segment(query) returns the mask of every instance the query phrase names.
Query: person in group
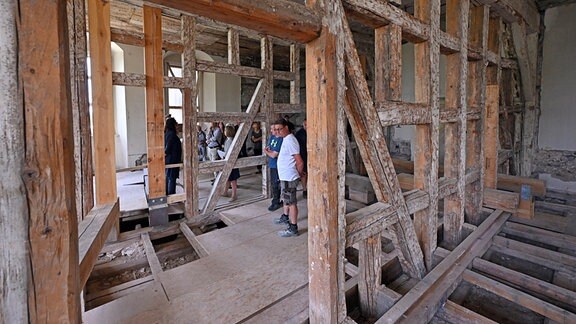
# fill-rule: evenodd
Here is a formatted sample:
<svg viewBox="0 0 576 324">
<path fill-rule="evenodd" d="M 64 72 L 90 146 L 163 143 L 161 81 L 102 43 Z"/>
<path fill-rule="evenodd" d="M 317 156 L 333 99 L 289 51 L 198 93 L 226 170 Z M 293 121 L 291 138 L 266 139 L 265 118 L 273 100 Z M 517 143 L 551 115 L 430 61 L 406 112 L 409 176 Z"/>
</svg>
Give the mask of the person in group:
<svg viewBox="0 0 576 324">
<path fill-rule="evenodd" d="M 204 131 L 202 129 L 201 125 L 197 125 L 197 136 L 198 144 L 197 142 L 198 149 L 198 153 L 199 161 L 205 161 L 207 157 L 206 152 L 206 144 L 207 146 L 206 139 L 206 135 Z"/>
<path fill-rule="evenodd" d="M 232 192 L 230 202 L 237 201 L 237 179 L 240 178 L 240 173 L 238 168 L 233 168 L 228 178 L 223 195 L 224 197 L 229 197 L 228 190 L 231 186 Z M 236 133 L 235 127 L 232 125 L 225 126 L 224 134 L 226 138 L 224 145 L 224 152 L 227 153 L 230 149 Z"/>
<path fill-rule="evenodd" d="M 272 199 L 271 204 L 268 208 L 269 211 L 274 211 L 282 207 L 280 199 L 280 184 L 278 176 L 277 161 L 278 155 L 283 141 L 282 137 L 277 136 L 277 133 L 275 129 L 275 125 L 274 124 L 270 126 L 270 137 L 267 145 L 265 149 L 265 154 L 269 157 L 268 164 L 270 172 L 270 176 L 272 188 Z"/>
<path fill-rule="evenodd" d="M 248 157 L 246 141 L 248 140 L 246 139 L 244 139 L 243 144 L 242 146 L 238 157 L 241 158 Z M 241 121 L 240 121 L 236 123 L 234 127 L 235 127 L 236 132 L 238 132 L 239 127 L 241 123 Z"/>
<path fill-rule="evenodd" d="M 252 125 L 252 129 L 251 136 L 250 138 L 253 145 L 253 148 L 254 156 L 258 156 L 262 155 L 262 132 L 261 127 L 259 122 L 253 122 Z M 260 172 L 261 168 L 261 165 L 256 166 Z"/>
<path fill-rule="evenodd" d="M 182 161 L 182 149 L 181 142 L 177 134 L 177 128 L 176 130 L 177 123 L 174 118 L 167 118 L 165 125 L 164 133 L 165 151 L 165 165 L 181 163 Z M 175 167 L 173 168 L 167 168 L 165 172 L 166 176 L 166 195 L 176 194 L 176 181 L 179 176 L 180 167 Z"/>
<path fill-rule="evenodd" d="M 288 128 L 290 132 L 294 132 L 295 126 L 290 120 L 290 116 L 287 114 L 285 115 L 284 115 L 283 119 L 287 121 L 288 123 Z"/>
<path fill-rule="evenodd" d="M 303 198 L 306 199 L 307 197 L 307 123 L 306 119 L 304 119 L 302 127 L 294 134 L 300 146 L 300 154 L 304 163 L 304 167 L 302 175 L 300 180 L 303 190 Z"/>
<path fill-rule="evenodd" d="M 278 156 L 277 165 L 279 178 L 281 185 L 282 198 L 284 206 L 282 215 L 273 222 L 277 224 L 288 224 L 286 229 L 277 233 L 282 237 L 293 237 L 299 235 L 297 223 L 298 215 L 298 211 L 296 195 L 296 190 L 303 171 L 304 164 L 300 154 L 300 150 L 298 142 L 295 137 L 290 131 L 288 127 L 288 122 L 284 119 L 280 119 L 274 123 L 277 136 L 282 137 L 283 141 Z"/>
<path fill-rule="evenodd" d="M 222 132 L 219 127 L 217 122 L 212 122 L 208 136 L 207 141 L 208 153 L 208 157 L 210 161 L 215 161 L 220 159 L 217 151 L 221 148 L 222 139 Z M 214 179 L 216 178 L 218 172 L 214 172 Z M 212 183 L 214 183 L 213 179 Z"/>
</svg>

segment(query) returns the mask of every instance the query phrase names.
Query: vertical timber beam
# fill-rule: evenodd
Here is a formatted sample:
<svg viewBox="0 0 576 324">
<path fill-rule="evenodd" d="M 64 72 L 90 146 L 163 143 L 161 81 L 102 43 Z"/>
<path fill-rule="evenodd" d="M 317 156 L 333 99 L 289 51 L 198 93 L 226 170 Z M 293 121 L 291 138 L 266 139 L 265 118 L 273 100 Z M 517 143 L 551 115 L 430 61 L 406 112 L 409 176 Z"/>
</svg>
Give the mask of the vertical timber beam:
<svg viewBox="0 0 576 324">
<path fill-rule="evenodd" d="M 345 230 L 343 197 L 344 163 L 340 160 L 345 157 L 339 149 L 326 150 L 325 147 L 341 148 L 343 143 L 338 142 L 346 131 L 339 127 L 333 127 L 344 123 L 338 119 L 343 117 L 341 104 L 344 97 L 344 67 L 343 46 L 337 34 L 341 27 L 338 23 L 344 13 L 341 6 L 336 6 L 334 2 L 340 0 L 307 0 L 307 7 L 326 11 L 322 14 L 326 17 L 320 37 L 306 44 L 306 91 L 316 95 L 306 96 L 307 104 L 307 115 L 309 138 L 309 188 L 308 204 L 309 226 L 308 246 L 309 252 L 309 314 L 311 323 L 327 322 L 331 323 L 342 322 L 346 319 L 346 309 L 344 291 L 344 262 Z M 326 10 L 331 7 L 334 11 Z"/>
<path fill-rule="evenodd" d="M 183 90 L 183 114 L 184 160 L 184 185 L 186 197 L 185 208 L 185 214 L 188 219 L 198 215 L 199 207 L 198 178 L 199 163 L 198 158 L 198 140 L 196 128 L 197 122 L 197 85 L 195 73 L 196 62 L 195 49 L 195 18 L 184 14 L 181 18 L 182 28 L 183 53 L 182 56 L 183 76 L 187 86 Z"/>
<path fill-rule="evenodd" d="M 110 3 L 99 0 L 88 0 L 88 9 L 90 54 L 91 58 L 92 84 L 93 129 L 94 143 L 95 199 L 97 204 L 113 203 L 117 200 L 116 173 L 115 169 L 114 112 L 112 93 L 112 81 L 110 15 Z"/>
<path fill-rule="evenodd" d="M 18 1 L 12 0 L 3 3 L 0 9 L 0 33 L 2 37 L 0 48 L 0 167 L 11 172 L 3 172 L 0 178 L 0 231 L 0 268 L 3 272 L 0 276 L 0 319 L 6 323 L 29 323 L 27 293 L 29 273 L 28 236 L 29 215 L 24 180 L 25 151 L 24 130 L 22 126 L 22 94 L 19 90 L 18 77 L 18 40 L 17 25 Z"/>
<path fill-rule="evenodd" d="M 75 149 L 74 153 L 76 182 L 76 204 L 78 221 L 82 220 L 92 208 L 94 204 L 93 179 L 91 137 L 86 64 L 87 51 L 86 32 L 86 20 L 85 1 L 81 0 L 67 0 L 68 22 L 70 57 L 71 96 L 72 100 Z"/>
<path fill-rule="evenodd" d="M 149 189 L 148 198 L 150 213 L 150 225 L 158 225 L 168 223 L 166 196 L 165 160 L 164 147 L 164 104 L 162 43 L 161 9 L 151 7 L 144 5 L 144 12 L 145 66 L 146 80 L 146 117 L 148 169 Z"/>
<path fill-rule="evenodd" d="M 499 65 L 490 65 L 487 67 L 486 80 L 486 106 L 484 116 L 484 175 L 484 184 L 485 188 L 496 189 L 497 177 L 498 151 L 499 137 L 498 138 L 499 120 L 499 87 L 501 72 Z M 500 58 L 501 19 L 502 18 L 490 18 L 488 32 L 488 50 L 497 53 Z"/>
<path fill-rule="evenodd" d="M 290 83 L 290 104 L 300 104 L 300 83 L 301 85 L 300 76 L 300 46 L 296 44 L 292 44 L 290 47 L 290 70 L 294 75 L 294 79 Z"/>
<path fill-rule="evenodd" d="M 457 191 L 444 200 L 444 215 L 443 238 L 448 245 L 454 247 L 460 243 L 462 226 L 464 222 L 465 186 L 465 178 L 467 115 L 466 85 L 467 79 L 467 67 L 468 24 L 469 0 L 446 0 L 446 27 L 447 33 L 460 39 L 460 51 L 446 56 L 446 110 L 456 110 L 458 117 L 456 123 L 446 123 L 445 128 L 445 149 L 444 174 L 446 178 L 455 178 L 457 182 Z"/>
<path fill-rule="evenodd" d="M 239 38 L 238 31 L 232 28 L 228 30 L 228 64 L 235 65 L 240 65 Z"/>
<path fill-rule="evenodd" d="M 25 163 L 23 176 L 28 200 L 29 214 L 12 215 L 16 217 L 29 217 L 28 239 L 30 272 L 28 290 L 28 307 L 29 321 L 33 323 L 76 323 L 80 321 L 78 227 L 75 205 L 74 176 L 69 174 L 74 170 L 74 147 L 70 90 L 69 60 L 66 11 L 66 1 L 23 1 L 19 2 L 18 38 L 19 42 L 19 65 L 24 107 Z"/>
<path fill-rule="evenodd" d="M 469 43 L 473 46 L 481 49 L 481 60 L 469 62 L 468 84 L 467 91 L 469 107 L 479 107 L 483 117 L 485 109 L 486 71 L 487 58 L 486 60 L 487 46 L 489 14 L 489 7 L 483 5 L 471 8 L 469 34 Z M 480 170 L 480 180 L 466 186 L 465 213 L 468 221 L 474 224 L 478 224 L 483 198 L 484 171 L 483 152 L 483 119 L 479 120 L 470 120 L 468 123 L 468 131 L 466 157 L 466 165 L 467 171 Z"/>
<path fill-rule="evenodd" d="M 527 27 L 525 22 L 522 20 L 517 23 L 512 24 L 513 42 L 517 56 L 522 88 L 522 96 L 525 104 L 523 126 L 520 171 L 520 175 L 528 177 L 531 176 L 534 157 L 537 149 L 538 127 L 540 111 L 537 108 L 539 94 L 536 89 L 537 77 L 537 63 L 540 64 L 534 56 L 537 51 L 538 43 L 537 37 L 527 34 Z M 543 36 L 545 26 L 542 19 L 540 28 Z"/>
<path fill-rule="evenodd" d="M 264 81 L 266 84 L 266 90 L 264 100 L 261 107 L 261 111 L 265 114 L 266 118 L 264 127 L 261 127 L 262 135 L 262 141 L 257 145 L 265 145 L 268 141 L 269 125 L 274 121 L 274 110 L 273 106 L 274 90 L 273 67 L 273 44 L 269 36 L 265 36 L 261 38 L 261 67 L 265 73 Z M 266 162 L 262 167 L 262 195 L 270 199 L 271 189 L 268 185 L 268 179 L 270 178 L 268 165 Z"/>
<path fill-rule="evenodd" d="M 430 125 L 416 125 L 416 139 L 414 171 L 414 178 L 415 188 L 428 192 L 430 202 L 428 208 L 414 214 L 414 223 L 421 247 L 423 251 L 426 266 L 430 270 L 432 266 L 433 253 L 437 246 L 437 234 L 438 184 L 439 118 L 439 59 L 440 51 L 437 35 L 440 29 L 440 0 L 416 0 L 415 5 L 415 17 L 430 25 L 430 35 L 429 40 L 415 45 L 415 60 L 416 64 L 415 93 L 416 101 L 430 107 L 431 121 Z"/>
<path fill-rule="evenodd" d="M 389 25 L 381 27 L 375 29 L 375 61 L 378 62 L 375 66 L 375 97 L 376 101 L 390 100 L 391 101 L 402 101 L 402 29 L 399 25 L 389 24 Z"/>
</svg>

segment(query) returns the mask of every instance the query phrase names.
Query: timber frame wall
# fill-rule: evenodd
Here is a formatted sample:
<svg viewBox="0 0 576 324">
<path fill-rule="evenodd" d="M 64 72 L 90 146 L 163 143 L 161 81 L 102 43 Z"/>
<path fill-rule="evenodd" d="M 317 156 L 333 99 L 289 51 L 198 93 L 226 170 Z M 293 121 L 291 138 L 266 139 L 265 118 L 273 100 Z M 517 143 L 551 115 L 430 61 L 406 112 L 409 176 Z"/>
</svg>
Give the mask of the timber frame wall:
<svg viewBox="0 0 576 324">
<path fill-rule="evenodd" d="M 145 48 L 146 76 L 111 73 L 110 40 L 121 40 L 110 29 L 109 1 L 87 0 L 93 76 L 95 198 L 97 205 L 116 202 L 112 85 L 146 86 L 147 97 L 147 131 L 151 198 L 164 195 L 164 160 L 160 150 L 163 125 L 163 86 L 183 88 L 185 126 L 184 130 L 185 176 L 186 212 L 191 225 L 214 221 L 213 208 L 232 167 L 265 164 L 264 158 L 244 159 L 245 164 L 235 160 L 252 120 L 259 119 L 267 123 L 286 106 L 274 107 L 271 94 L 273 78 L 279 77 L 292 83 L 291 109 L 299 109 L 298 44 L 306 44 L 306 85 L 307 95 L 306 109 L 309 126 L 309 234 L 310 322 L 348 322 L 344 292 L 344 249 L 358 242 L 360 250 L 359 287 L 362 310 L 367 316 L 377 316 L 376 297 L 380 288 L 380 240 L 384 230 L 390 229 L 406 271 L 415 278 L 423 278 L 432 268 L 432 257 L 437 245 L 438 200 L 444 199 L 444 239 L 453 246 L 461 242 L 465 214 L 472 219 L 479 214 L 484 188 L 495 188 L 498 153 L 498 112 L 502 62 L 500 48 L 503 23 L 519 22 L 528 29 L 538 25 L 531 20 L 530 6 L 507 1 L 473 7 L 468 0 L 448 0 L 446 6 L 446 32 L 440 29 L 440 0 L 416 0 L 413 16 L 384 1 L 362 0 L 313 0 L 305 6 L 284 0 L 188 1 L 153 0 L 128 2 L 144 6 L 144 35 L 123 38 Z M 18 58 L 18 71 L 20 87 L 10 77 L 2 98 L 12 104 L 2 105 L 0 112 L 14 122 L 14 112 L 25 111 L 25 132 L 11 126 L 15 146 L 2 147 L 1 161 L 14 166 L 16 177 L 9 188 L 9 202 L 0 204 L 2 223 L 13 225 L 8 241 L 16 258 L 2 255 L 2 268 L 16 260 L 20 260 L 4 280 L 15 293 L 1 296 L 2 316 L 10 322 L 80 322 L 77 218 L 92 208 L 89 199 L 75 200 L 75 189 L 91 187 L 90 166 L 80 173 L 88 180 L 77 184 L 70 175 L 74 167 L 73 113 L 70 84 L 76 83 L 75 94 L 84 96 L 82 36 L 82 4 L 70 0 L 81 13 L 76 13 L 75 60 L 76 72 L 70 72 L 69 47 L 71 36 L 65 1 L 12 1 L 0 11 L 6 21 L 18 21 L 16 39 L 13 26 L 6 28 L 12 50 L 2 57 Z M 193 71 L 228 73 L 261 79 L 246 113 L 230 115 L 233 121 L 243 120 L 226 161 L 198 167 L 192 126 L 198 121 L 228 118 L 219 114 L 195 114 L 196 85 Z M 351 214 L 345 214 L 344 197 L 346 122 L 350 123 L 378 202 Z M 415 189 L 403 194 L 384 138 L 383 125 L 416 125 Z M 202 16 L 230 25 L 228 65 L 196 61 L 194 54 L 194 26 Z M 373 99 L 364 76 L 346 15 L 359 15 L 375 29 L 376 57 L 376 91 Z M 401 40 L 415 42 L 416 72 L 416 102 L 401 102 Z M 237 33 L 251 30 L 261 37 L 262 69 L 239 67 Z M 183 79 L 164 77 L 159 56 L 166 45 L 182 49 Z M 291 44 L 292 71 L 279 73 L 272 70 L 272 41 L 280 38 Z M 198 214 L 197 173 L 222 170 L 203 210 Z M 182 19 L 182 40 L 168 44 L 162 40 L 161 23 L 163 13 Z M 439 101 L 439 55 L 446 55 L 448 65 L 446 107 L 441 109 Z M 439 124 L 446 124 L 445 177 L 438 178 Z M 77 132 L 85 135 L 86 101 L 78 100 Z M 7 221 L 5 205 L 13 216 L 22 214 L 22 222 Z M 389 310 L 384 316 L 402 316 L 401 305 Z M 18 94 L 20 99 L 4 98 L 4 94 Z M 2 74 L 7 63 L 16 66 L 15 61 L 2 61 Z"/>
</svg>

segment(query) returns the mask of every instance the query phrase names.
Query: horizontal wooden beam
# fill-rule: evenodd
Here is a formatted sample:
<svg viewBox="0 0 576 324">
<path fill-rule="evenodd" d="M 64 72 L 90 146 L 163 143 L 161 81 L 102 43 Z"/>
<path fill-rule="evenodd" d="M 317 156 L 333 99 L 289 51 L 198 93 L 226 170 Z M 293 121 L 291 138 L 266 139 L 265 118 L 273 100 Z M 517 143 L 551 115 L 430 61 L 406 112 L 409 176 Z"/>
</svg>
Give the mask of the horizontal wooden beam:
<svg viewBox="0 0 576 324">
<path fill-rule="evenodd" d="M 556 322 L 563 323 L 576 323 L 576 314 L 570 312 L 552 304 L 548 303 L 521 291 L 508 286 L 497 281 L 483 276 L 470 270 L 466 270 L 463 275 L 463 280 L 488 291 L 493 293 L 510 301 L 531 310 L 548 318 Z"/>
<path fill-rule="evenodd" d="M 182 1 L 176 0 L 146 0 L 147 4 L 178 11 L 184 13 L 202 16 L 226 23 L 243 27 L 284 39 L 305 43 L 318 37 L 321 29 L 321 19 L 318 15 L 301 4 L 286 0 L 261 0 L 257 1 L 247 0 L 222 0 L 218 1 L 208 0 Z"/>
<path fill-rule="evenodd" d="M 496 209 L 501 209 L 512 213 L 516 213 L 518 208 L 519 200 L 519 194 L 510 192 L 493 189 L 486 188 L 484 191 L 484 199 L 483 203 L 485 207 Z"/>
<path fill-rule="evenodd" d="M 507 223 L 503 230 L 504 233 L 528 239 L 534 241 L 557 247 L 576 251 L 576 237 L 569 235 L 550 231 L 516 223 Z"/>
<path fill-rule="evenodd" d="M 508 175 L 504 174 L 498 174 L 497 183 L 497 188 L 499 189 L 517 192 L 520 193 L 522 185 L 526 185 L 530 186 L 532 195 L 542 197 L 546 196 L 546 186 L 544 181 L 542 180 L 524 177 Z"/>
<path fill-rule="evenodd" d="M 375 323 L 393 323 L 402 320 L 407 323 L 424 323 L 430 321 L 436 312 L 460 282 L 457 280 L 466 269 L 469 264 L 478 256 L 483 254 L 489 247 L 492 239 L 500 230 L 510 215 L 500 210 L 496 210 L 471 234 L 459 245 L 440 263 L 388 311 Z"/>
<path fill-rule="evenodd" d="M 79 225 L 78 236 L 79 246 L 78 244 L 79 254 L 80 280 L 80 289 L 83 289 L 98 258 L 100 252 L 105 243 L 107 238 L 114 226 L 117 222 L 120 214 L 119 207 L 119 202 L 117 199 L 114 204 L 110 204 L 98 205 L 93 208 Z"/>
<path fill-rule="evenodd" d="M 111 41 L 122 44 L 130 45 L 135 46 L 144 47 L 144 35 L 145 34 L 126 30 L 118 28 L 111 28 Z M 182 43 L 180 40 L 176 40 L 162 39 L 162 45 L 163 49 L 172 51 L 182 53 L 184 48 Z"/>
<path fill-rule="evenodd" d="M 344 5 L 346 10 L 355 12 L 361 14 L 364 20 L 373 27 L 380 27 L 390 23 L 402 27 L 403 37 L 407 37 L 413 41 L 417 42 L 426 41 L 429 37 L 430 30 L 429 26 L 401 9 L 394 6 L 388 2 L 375 0 L 345 0 Z"/>
<path fill-rule="evenodd" d="M 186 238 L 192 247 L 201 259 L 202 258 L 208 256 L 209 254 L 208 250 L 202 245 L 190 228 L 185 222 L 181 222 L 183 223 L 180 223 L 180 228 L 182 232 L 182 233 Z"/>
<path fill-rule="evenodd" d="M 430 124 L 432 119 L 430 111 L 426 104 L 405 102 L 389 101 L 376 102 L 379 117 L 383 126 L 408 125 Z M 457 110 L 442 110 L 440 113 L 440 123 L 452 123 L 457 122 Z M 480 110 L 472 109 L 467 112 L 467 120 L 480 120 Z"/>
<path fill-rule="evenodd" d="M 571 306 L 576 306 L 576 292 L 563 288 L 542 280 L 533 277 L 517 271 L 512 270 L 494 263 L 478 258 L 476 258 L 472 264 L 474 269 L 487 274 L 491 277 L 495 278 L 522 288 L 523 290 L 527 290 Z"/>
<path fill-rule="evenodd" d="M 477 0 L 478 3 L 490 6 L 491 11 L 502 17 L 505 22 L 510 23 L 514 23 L 523 20 L 525 21 L 530 33 L 539 31 L 540 17 L 535 1 L 531 0 L 528 1 L 524 0 Z"/>
</svg>

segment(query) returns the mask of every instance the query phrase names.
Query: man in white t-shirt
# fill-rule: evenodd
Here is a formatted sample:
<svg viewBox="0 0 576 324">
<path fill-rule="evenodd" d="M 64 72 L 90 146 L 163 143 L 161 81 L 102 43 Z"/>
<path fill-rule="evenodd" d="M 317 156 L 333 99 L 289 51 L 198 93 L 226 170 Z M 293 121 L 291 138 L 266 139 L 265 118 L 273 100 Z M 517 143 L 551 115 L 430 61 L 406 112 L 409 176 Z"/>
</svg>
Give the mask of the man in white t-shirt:
<svg viewBox="0 0 576 324">
<path fill-rule="evenodd" d="M 278 155 L 277 165 L 279 178 L 281 185 L 281 194 L 284 204 L 283 209 L 283 213 L 280 218 L 273 220 L 277 224 L 288 224 L 287 230 L 277 232 L 281 237 L 291 237 L 298 236 L 298 229 L 297 225 L 298 211 L 296 195 L 296 190 L 301 176 L 303 175 L 304 163 L 300 154 L 300 148 L 297 140 L 294 135 L 290 132 L 287 120 L 280 119 L 274 123 L 275 130 L 278 136 L 283 138 L 282 146 Z"/>
</svg>

